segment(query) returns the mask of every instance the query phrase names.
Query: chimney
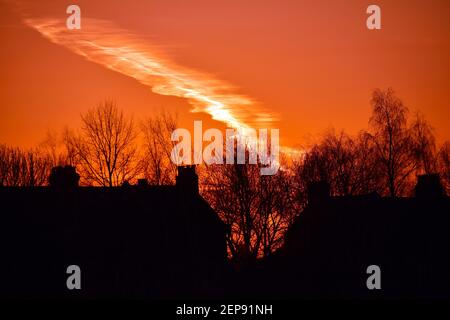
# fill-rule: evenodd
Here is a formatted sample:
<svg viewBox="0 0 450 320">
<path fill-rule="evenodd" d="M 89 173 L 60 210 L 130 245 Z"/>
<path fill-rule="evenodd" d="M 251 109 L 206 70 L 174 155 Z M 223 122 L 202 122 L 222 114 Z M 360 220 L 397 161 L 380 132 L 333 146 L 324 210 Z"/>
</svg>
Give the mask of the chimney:
<svg viewBox="0 0 450 320">
<path fill-rule="evenodd" d="M 176 186 L 182 190 L 189 193 L 198 194 L 198 176 L 196 173 L 196 166 L 194 165 L 187 165 L 185 166 L 178 166 L 177 169 Z"/>
<path fill-rule="evenodd" d="M 141 178 L 143 179 L 138 179 L 137 184 L 140 187 L 148 187 L 149 185 L 148 180 L 145 178 Z"/>
<path fill-rule="evenodd" d="M 324 181 L 316 181 L 308 184 L 307 190 L 308 196 L 308 203 L 312 205 L 316 205 L 322 203 L 326 201 L 330 198 L 330 187 L 328 182 Z"/>
<path fill-rule="evenodd" d="M 80 175 L 76 172 L 76 168 L 72 166 L 58 166 L 51 169 L 51 173 L 49 177 L 49 185 L 54 188 L 63 189 L 70 189 L 77 188 L 79 184 Z"/>
<path fill-rule="evenodd" d="M 440 181 L 440 178 L 438 174 L 427 174 L 418 176 L 418 180 L 415 189 L 415 194 L 416 198 L 423 199 L 434 199 L 439 198 L 444 196 L 444 191 Z"/>
</svg>

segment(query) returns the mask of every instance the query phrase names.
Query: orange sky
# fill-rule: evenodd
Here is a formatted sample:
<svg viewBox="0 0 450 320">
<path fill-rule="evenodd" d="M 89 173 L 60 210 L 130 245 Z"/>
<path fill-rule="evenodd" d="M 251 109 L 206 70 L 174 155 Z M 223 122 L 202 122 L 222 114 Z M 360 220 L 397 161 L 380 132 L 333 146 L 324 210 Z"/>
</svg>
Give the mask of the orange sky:
<svg viewBox="0 0 450 320">
<path fill-rule="evenodd" d="M 330 127 L 343 128 L 352 133 L 365 128 L 371 111 L 369 102 L 372 89 L 392 87 L 412 111 L 421 110 L 436 129 L 438 140 L 449 139 L 450 99 L 450 1 L 420 1 L 372 1 L 382 8 L 382 31 L 370 31 L 365 27 L 367 1 L 209 0 L 162 0 L 14 1 L 0 0 L 0 143 L 32 147 L 42 141 L 48 129 L 59 131 L 66 125 L 78 128 L 81 114 L 104 99 L 113 99 L 128 113 L 141 119 L 163 108 L 178 112 L 182 126 L 191 126 L 194 120 L 206 120 L 208 126 L 222 127 L 211 119 L 211 115 L 220 120 L 232 118 L 248 125 L 279 128 L 282 144 L 290 146 L 299 145 Z M 82 31 L 65 31 L 66 8 L 70 3 L 81 6 Z"/>
</svg>

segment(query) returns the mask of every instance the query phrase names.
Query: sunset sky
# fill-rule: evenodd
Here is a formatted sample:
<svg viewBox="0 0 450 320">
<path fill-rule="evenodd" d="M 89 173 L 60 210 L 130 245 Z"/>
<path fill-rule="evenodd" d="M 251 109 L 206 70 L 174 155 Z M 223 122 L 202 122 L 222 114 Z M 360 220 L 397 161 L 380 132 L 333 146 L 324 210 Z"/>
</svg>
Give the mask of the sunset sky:
<svg viewBox="0 0 450 320">
<path fill-rule="evenodd" d="M 191 127 L 194 120 L 205 120 L 207 126 L 220 128 L 237 123 L 253 127 L 279 128 L 282 145 L 298 147 L 329 128 L 344 129 L 353 134 L 366 127 L 371 111 L 369 101 L 373 89 L 392 87 L 412 112 L 420 109 L 435 128 L 438 141 L 450 139 L 450 2 L 446 0 L 344 1 L 302 0 L 156 0 L 14 1 L 0 0 L 0 143 L 29 147 L 34 146 L 44 139 L 47 130 L 59 131 L 66 126 L 77 128 L 80 124 L 80 114 L 106 99 L 114 100 L 128 114 L 140 120 L 163 109 L 179 113 L 180 126 Z M 371 4 L 380 5 L 382 12 L 382 29 L 374 31 L 366 29 L 366 7 Z M 66 30 L 66 9 L 72 3 L 81 7 L 81 30 Z"/>
</svg>

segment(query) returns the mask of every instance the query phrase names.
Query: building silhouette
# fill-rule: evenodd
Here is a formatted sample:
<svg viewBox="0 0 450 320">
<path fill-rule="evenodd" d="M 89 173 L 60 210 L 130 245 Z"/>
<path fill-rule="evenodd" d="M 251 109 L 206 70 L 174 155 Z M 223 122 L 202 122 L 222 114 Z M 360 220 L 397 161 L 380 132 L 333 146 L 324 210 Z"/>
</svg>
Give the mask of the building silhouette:
<svg viewBox="0 0 450 320">
<path fill-rule="evenodd" d="M 384 198 L 375 193 L 362 196 L 334 197 L 329 194 L 329 186 L 321 181 L 310 186 L 309 203 L 287 232 L 283 248 L 257 267 L 258 272 L 251 272 L 253 293 L 263 297 L 280 298 L 424 298 L 450 298 L 450 200 L 443 192 L 437 175 L 418 176 L 415 197 L 403 198 Z M 372 265 L 380 266 L 381 272 L 381 290 L 369 290 L 366 285 L 368 277 L 367 268 Z M 261 284 L 258 279 L 267 279 Z"/>
<path fill-rule="evenodd" d="M 450 257 L 448 253 L 450 242 L 450 199 L 444 194 L 438 175 L 419 176 L 414 198 L 384 198 L 375 193 L 361 196 L 332 197 L 327 183 L 319 182 L 310 184 L 308 204 L 286 233 L 284 246 L 268 258 L 233 269 L 227 261 L 226 236 L 227 228 L 215 212 L 198 193 L 198 179 L 194 166 L 179 167 L 175 186 L 150 186 L 144 179 L 133 185 L 126 183 L 120 187 L 78 187 L 79 176 L 72 167 L 54 168 L 49 179 L 50 187 L 0 187 L 1 214 L 0 219 L 1 273 L 0 297 L 39 298 L 145 298 L 153 299 L 194 298 L 274 298 L 278 299 L 325 298 L 450 298 Z M 72 264 L 81 268 L 81 290 L 69 290 L 66 285 L 67 275 L 66 270 Z M 369 290 L 366 285 L 368 266 L 379 265 L 381 272 L 381 290 Z"/>
<path fill-rule="evenodd" d="M 95 298 L 100 297 L 154 298 L 221 295 L 222 277 L 226 272 L 226 257 L 225 226 L 208 204 L 198 193 L 198 180 L 194 167 L 179 168 L 176 186 L 150 186 L 142 180 L 136 185 L 125 184 L 121 187 L 78 187 L 79 176 L 72 167 L 58 167 L 53 169 L 49 179 L 50 187 L 19 188 L 5 187 L 0 189 L 1 216 L 0 233 L 2 262 L 0 268 L 3 281 L 0 286 L 0 297 L 69 297 Z M 71 265 L 78 265 L 81 270 L 81 290 L 68 290 L 66 286 L 66 268 Z"/>
</svg>

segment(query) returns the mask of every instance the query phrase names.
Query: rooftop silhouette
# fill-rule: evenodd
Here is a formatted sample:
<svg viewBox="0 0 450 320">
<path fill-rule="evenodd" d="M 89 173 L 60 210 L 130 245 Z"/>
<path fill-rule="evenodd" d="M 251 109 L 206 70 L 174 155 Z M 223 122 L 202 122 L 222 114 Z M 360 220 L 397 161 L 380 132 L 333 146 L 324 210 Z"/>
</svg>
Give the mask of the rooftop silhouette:
<svg viewBox="0 0 450 320">
<path fill-rule="evenodd" d="M 78 187 L 78 176 L 73 167 L 60 167 L 52 169 L 49 187 L 0 187 L 0 201 L 3 213 L 0 233 L 3 259 L 1 269 L 4 279 L 0 288 L 0 297 L 40 297 L 87 298 L 130 297 L 151 299 L 193 297 L 334 298 L 449 298 L 450 287 L 448 247 L 450 243 L 449 226 L 450 200 L 443 192 L 437 175 L 419 176 L 415 198 L 384 198 L 375 193 L 366 195 L 338 197 L 330 196 L 330 187 L 324 182 L 309 184 L 309 204 L 294 222 L 286 234 L 283 247 L 267 258 L 234 270 L 227 259 L 226 234 L 228 228 L 198 192 L 198 179 L 194 166 L 179 167 L 176 186 L 151 186 L 142 179 L 136 185 L 126 184 L 120 187 Z M 66 268 L 70 265 L 79 265 L 82 271 L 82 290 L 75 292 L 66 289 Z M 382 270 L 382 290 L 369 291 L 366 287 L 366 267 L 377 264 Z"/>
<path fill-rule="evenodd" d="M 0 285 L 0 296 L 13 297 L 78 297 L 77 293 L 66 290 L 66 267 L 74 264 L 80 266 L 82 273 L 82 289 L 79 295 L 83 297 L 141 297 L 152 298 L 209 295 L 222 288 L 218 272 L 226 267 L 225 226 L 213 210 L 198 194 L 195 167 L 179 169 L 179 183 L 174 186 L 150 186 L 142 181 L 136 185 L 117 187 L 77 187 L 78 176 L 72 167 L 59 167 L 52 170 L 49 187 L 20 188 L 6 187 L 0 189 L 0 201 L 2 208 L 1 237 L 3 261 L 1 268 L 6 280 Z"/>
</svg>

